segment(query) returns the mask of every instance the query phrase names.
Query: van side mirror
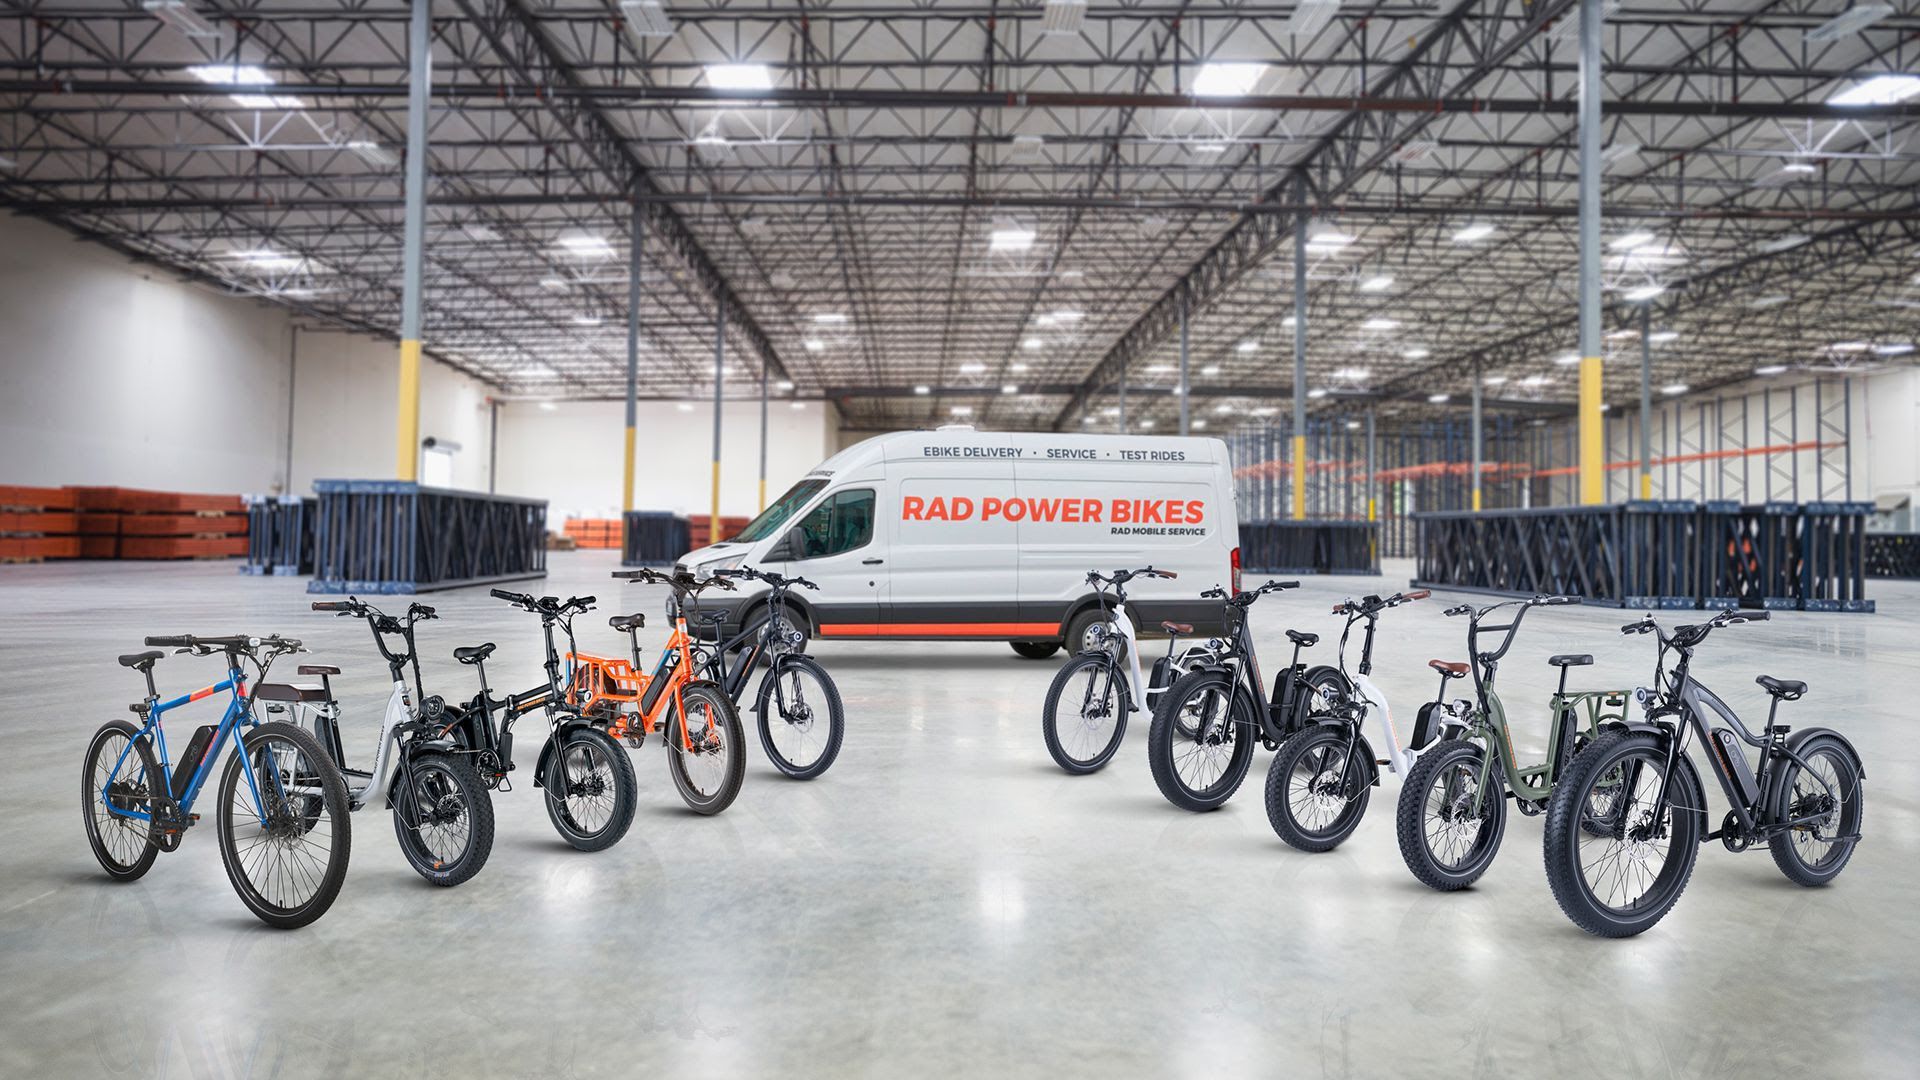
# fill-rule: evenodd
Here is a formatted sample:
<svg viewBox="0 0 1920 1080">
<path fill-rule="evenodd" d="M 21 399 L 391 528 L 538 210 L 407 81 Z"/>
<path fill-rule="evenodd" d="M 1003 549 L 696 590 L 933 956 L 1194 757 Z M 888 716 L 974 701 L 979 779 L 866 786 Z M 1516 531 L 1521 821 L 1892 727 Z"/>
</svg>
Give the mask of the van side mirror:
<svg viewBox="0 0 1920 1080">
<path fill-rule="evenodd" d="M 765 556 L 767 561 L 789 562 L 806 558 L 806 543 L 804 531 L 796 525 L 787 531 L 779 542 Z"/>
</svg>

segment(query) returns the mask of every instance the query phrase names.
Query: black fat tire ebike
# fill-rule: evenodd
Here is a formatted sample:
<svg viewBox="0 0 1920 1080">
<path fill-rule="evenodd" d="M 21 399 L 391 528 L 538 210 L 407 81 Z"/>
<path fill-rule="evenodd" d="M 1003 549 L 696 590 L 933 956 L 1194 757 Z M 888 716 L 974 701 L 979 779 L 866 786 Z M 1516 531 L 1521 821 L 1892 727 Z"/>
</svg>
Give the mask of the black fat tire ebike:
<svg viewBox="0 0 1920 1080">
<path fill-rule="evenodd" d="M 1805 695 L 1806 683 L 1760 676 L 1755 681 L 1774 699 L 1762 734 L 1754 735 L 1727 705 L 1688 673 L 1694 652 L 1715 629 L 1769 618 L 1770 612 L 1732 609 L 1664 634 L 1650 616 L 1621 628 L 1624 634 L 1654 633 L 1659 644 L 1653 685 L 1638 691 L 1644 722 L 1612 725 L 1579 755 L 1548 801 L 1543 852 L 1549 884 L 1563 912 L 1580 928 L 1604 937 L 1626 937 L 1651 929 L 1677 902 L 1691 875 L 1701 843 L 1716 839 L 1736 853 L 1764 840 L 1785 877 L 1803 886 L 1826 885 L 1843 870 L 1862 835 L 1864 768 L 1856 749 L 1838 732 L 1818 727 L 1794 731 L 1775 722 L 1779 704 Z M 1731 807 L 1718 830 L 1707 832 L 1704 788 L 1685 746 L 1690 733 L 1700 741 Z M 1597 835 L 1585 810 L 1596 795 L 1612 800 L 1607 829 Z M 1757 773 L 1742 744 L 1760 751 Z M 1670 651 L 1678 658 L 1670 672 L 1665 669 Z"/>
<path fill-rule="evenodd" d="M 814 590 L 820 588 L 809 580 L 746 567 L 713 571 L 717 577 L 760 581 L 770 586 L 766 596 L 766 617 L 727 640 L 708 643 L 696 633 L 695 658 L 705 678 L 719 684 L 737 705 L 741 702 L 750 673 L 760 664 L 765 672 L 755 692 L 753 707 L 760 739 L 771 764 L 791 779 L 810 780 L 824 774 L 837 758 L 844 737 L 844 706 L 836 684 L 822 664 L 802 651 L 807 637 L 791 624 L 784 601 L 789 589 L 796 586 Z"/>
<path fill-rule="evenodd" d="M 483 783 L 496 790 L 511 791 L 508 775 L 514 768 L 512 726 L 519 717 L 543 709 L 549 721 L 549 732 L 534 771 L 534 784 L 546 794 L 543 801 L 554 828 L 568 845 L 583 851 L 600 851 L 618 842 L 630 828 L 637 804 L 637 783 L 629 758 L 616 742 L 566 705 L 566 688 L 555 638 L 556 625 L 573 641 L 572 619 L 593 606 L 594 597 L 536 597 L 493 588 L 489 594 L 540 617 L 544 636 L 546 683 L 510 697 L 494 698 L 489 691 L 483 665 L 496 647 L 492 642 L 454 650 L 456 661 L 476 667 L 480 690 L 465 706 L 445 705 L 448 732 L 457 732 Z"/>
<path fill-rule="evenodd" d="M 341 669 L 325 665 L 301 665 L 298 674 L 321 677 L 321 687 L 260 685 L 257 696 L 274 699 L 267 710 L 303 714 L 314 736 L 346 779 L 352 809 L 388 804 L 399 847 L 411 867 L 431 884 L 450 887 L 471 879 L 488 862 L 495 833 L 491 797 L 458 740 L 445 731 L 444 699 L 424 695 L 417 655 L 415 622 L 438 618 L 433 607 L 411 602 L 403 620 L 352 597 L 344 601 L 316 601 L 311 608 L 366 621 L 394 684 L 369 771 L 348 768 L 331 680 Z M 409 669 L 412 675 L 415 708 L 406 695 Z"/>
<path fill-rule="evenodd" d="M 1215 658 L 1203 662 L 1177 680 L 1157 701 L 1149 730 L 1148 753 L 1151 772 L 1163 796 L 1177 807 L 1198 813 L 1219 808 L 1236 792 L 1249 770 L 1256 741 L 1274 750 L 1309 722 L 1308 717 L 1328 711 L 1352 694 L 1352 684 L 1338 668 L 1323 665 L 1308 667 L 1299 662 L 1300 651 L 1318 642 L 1317 635 L 1287 631 L 1295 647 L 1292 665 L 1276 675 L 1271 696 L 1266 693 L 1247 616 L 1250 604 L 1269 592 L 1299 587 L 1299 581 L 1270 581 L 1255 589 L 1232 595 L 1217 587 L 1200 594 L 1205 598 L 1222 600 L 1224 632 Z"/>
</svg>

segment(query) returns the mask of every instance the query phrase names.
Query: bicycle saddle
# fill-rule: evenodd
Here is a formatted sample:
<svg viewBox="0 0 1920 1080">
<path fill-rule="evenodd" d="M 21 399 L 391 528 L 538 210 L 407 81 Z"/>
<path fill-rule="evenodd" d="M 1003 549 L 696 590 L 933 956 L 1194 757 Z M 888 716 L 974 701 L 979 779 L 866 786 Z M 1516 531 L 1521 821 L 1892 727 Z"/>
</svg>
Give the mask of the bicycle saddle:
<svg viewBox="0 0 1920 1080">
<path fill-rule="evenodd" d="M 456 648 L 453 653 L 456 660 L 464 664 L 475 664 L 485 660 L 496 648 L 495 643 L 488 642 L 477 646 Z"/>
<path fill-rule="evenodd" d="M 1443 674 L 1444 678 L 1454 678 L 1466 675 L 1470 669 L 1468 663 L 1458 662 L 1448 662 L 1433 658 L 1429 663 L 1429 667 Z"/>
<path fill-rule="evenodd" d="M 341 674 L 341 669 L 336 665 L 301 665 L 296 668 L 297 674 L 307 676 L 317 675 L 328 676 Z"/>
<path fill-rule="evenodd" d="M 288 702 L 324 702 L 328 700 L 328 695 L 324 688 L 281 683 L 261 683 L 255 685 L 253 697 L 258 700 Z"/>
<path fill-rule="evenodd" d="M 609 626 L 619 632 L 629 632 L 635 629 L 644 628 L 645 624 L 645 618 L 644 614 L 624 615 L 614 616 L 609 619 Z"/>
<path fill-rule="evenodd" d="M 165 654 L 162 650 L 151 650 L 137 653 L 120 655 L 117 659 L 120 666 L 143 670 L 159 659 L 164 658 Z"/>
<path fill-rule="evenodd" d="M 1303 632 L 1289 629 L 1284 632 L 1288 639 L 1297 645 L 1303 647 L 1313 647 L 1319 640 L 1319 635 L 1313 633 Z"/>
<path fill-rule="evenodd" d="M 1563 654 L 1550 657 L 1547 662 L 1552 666 L 1564 668 L 1576 666 L 1587 666 L 1595 663 L 1592 654 Z"/>
<path fill-rule="evenodd" d="M 1788 700 L 1796 699 L 1805 694 L 1808 688 L 1804 681 L 1776 679 L 1769 676 L 1761 675 L 1756 678 L 1756 683 L 1764 688 L 1769 694 Z"/>
<path fill-rule="evenodd" d="M 1169 621 L 1162 621 L 1161 626 L 1163 629 L 1173 634 L 1192 634 L 1193 631 L 1192 624 Z"/>
</svg>

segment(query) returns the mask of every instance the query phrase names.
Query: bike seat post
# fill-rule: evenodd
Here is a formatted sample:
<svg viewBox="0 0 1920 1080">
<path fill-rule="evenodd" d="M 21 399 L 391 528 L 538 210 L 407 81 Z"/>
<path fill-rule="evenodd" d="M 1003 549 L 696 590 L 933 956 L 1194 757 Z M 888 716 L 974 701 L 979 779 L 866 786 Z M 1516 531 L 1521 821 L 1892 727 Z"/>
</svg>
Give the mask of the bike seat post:
<svg viewBox="0 0 1920 1080">
<path fill-rule="evenodd" d="M 641 666 L 641 652 L 637 635 L 637 627 L 630 625 L 628 629 L 630 644 L 630 651 L 634 668 L 637 674 Z"/>
<path fill-rule="evenodd" d="M 1771 702 L 1766 727 L 1767 734 L 1772 734 L 1774 728 L 1778 710 L 1782 699 L 1776 695 L 1770 695 Z"/>
<path fill-rule="evenodd" d="M 147 702 L 149 708 L 159 700 L 159 696 L 156 683 L 153 674 L 153 664 L 150 663 L 144 667 L 143 672 L 148 687 Z"/>
<path fill-rule="evenodd" d="M 1567 681 L 1569 666 L 1562 665 L 1560 668 L 1560 675 L 1557 693 L 1560 696 L 1564 696 L 1566 692 Z"/>
</svg>

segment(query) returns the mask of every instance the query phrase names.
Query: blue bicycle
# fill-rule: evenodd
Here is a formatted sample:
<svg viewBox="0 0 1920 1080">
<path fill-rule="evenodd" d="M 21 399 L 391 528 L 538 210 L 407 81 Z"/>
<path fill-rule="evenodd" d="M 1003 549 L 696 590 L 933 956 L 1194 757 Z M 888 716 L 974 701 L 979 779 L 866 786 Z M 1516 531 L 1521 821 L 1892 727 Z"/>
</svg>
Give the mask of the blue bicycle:
<svg viewBox="0 0 1920 1080">
<path fill-rule="evenodd" d="M 83 815 L 91 849 L 112 879 L 129 882 L 145 875 L 160 851 L 176 851 L 186 830 L 201 819 L 192 809 L 230 737 L 236 745 L 215 791 L 217 835 L 224 868 L 237 893 L 258 918 L 276 928 L 302 927 L 320 917 L 334 901 L 344 880 L 350 852 L 349 801 L 343 775 L 310 733 L 285 722 L 262 723 L 252 712 L 254 699 L 281 700 L 291 688 L 263 682 L 270 666 L 280 656 L 304 650 L 298 640 L 276 637 L 147 637 L 144 643 L 159 648 L 118 657 L 120 665 L 142 672 L 147 682 L 147 698 L 129 707 L 141 721 L 110 720 L 95 732 L 87 749 L 83 773 Z M 228 666 L 225 680 L 168 701 L 160 702 L 152 671 L 166 647 L 199 656 L 223 655 Z M 231 695 L 221 721 L 196 728 L 177 761 L 171 760 L 161 717 L 174 709 L 225 691 Z M 248 693 L 248 664 L 259 676 Z"/>
</svg>

